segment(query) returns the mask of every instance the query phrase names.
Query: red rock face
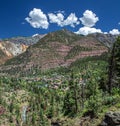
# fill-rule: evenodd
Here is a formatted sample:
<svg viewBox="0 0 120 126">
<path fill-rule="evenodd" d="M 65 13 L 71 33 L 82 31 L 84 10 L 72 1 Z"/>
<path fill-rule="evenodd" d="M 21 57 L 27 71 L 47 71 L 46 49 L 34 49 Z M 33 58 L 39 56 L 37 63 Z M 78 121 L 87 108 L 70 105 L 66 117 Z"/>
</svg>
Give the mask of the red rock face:
<svg viewBox="0 0 120 126">
<path fill-rule="evenodd" d="M 103 53 L 108 51 L 106 50 L 93 50 L 95 51 L 85 52 L 85 51 L 80 53 L 80 54 L 76 56 L 73 58 L 69 59 L 66 61 L 66 65 L 68 65 L 68 66 L 73 62 L 74 62 L 79 59 L 82 58 L 92 56 L 99 56 Z"/>
<path fill-rule="evenodd" d="M 62 45 L 56 50 L 58 53 L 58 54 L 64 57 L 67 56 L 68 53 L 72 47 L 64 45 Z"/>
<path fill-rule="evenodd" d="M 52 33 L 48 35 L 47 35 L 37 43 L 36 44 L 29 47 L 26 52 L 16 57 L 13 61 L 11 59 L 9 62 L 8 66 L 7 66 L 0 68 L 1 69 L 8 69 L 6 70 L 13 69 L 18 69 L 18 68 L 23 71 L 29 71 L 35 68 L 43 70 L 46 70 L 51 68 L 55 68 L 61 66 L 68 66 L 72 63 L 81 58 L 92 56 L 99 56 L 103 53 L 108 51 L 108 48 L 106 47 L 98 41 L 95 37 L 91 36 L 78 36 L 73 33 L 70 33 L 62 31 L 63 32 Z M 26 49 L 26 47 L 22 45 L 24 52 Z"/>
<path fill-rule="evenodd" d="M 65 57 L 69 54 L 72 49 L 73 47 L 74 49 L 74 45 L 66 45 L 62 43 L 58 42 L 52 42 L 48 44 L 49 48 L 50 49 L 41 49 L 35 48 L 33 51 L 33 48 L 31 52 L 34 52 L 31 55 L 32 59 L 31 57 L 30 62 L 27 63 L 26 68 L 28 69 L 34 65 L 32 64 L 39 66 L 41 66 L 41 69 L 46 69 L 55 68 L 59 66 L 68 66 L 73 62 L 74 62 L 79 59 L 82 58 L 92 56 L 99 56 L 103 53 L 108 51 L 106 47 L 102 46 L 101 44 L 99 45 L 96 44 L 96 42 L 90 42 L 88 45 L 88 42 L 84 42 L 81 44 L 80 42 L 76 42 L 75 45 L 75 46 L 79 46 L 87 48 L 88 48 L 92 49 L 88 51 L 81 51 L 76 55 L 66 60 L 65 61 Z M 33 59 L 35 60 L 32 60 Z"/>
<path fill-rule="evenodd" d="M 51 47 L 55 50 L 55 54 L 56 53 L 61 57 L 55 57 L 51 60 L 53 61 L 50 61 L 44 64 L 47 64 L 44 66 L 47 66 L 42 68 L 52 68 L 49 66 L 53 66 L 51 67 L 53 68 L 57 66 L 68 66 L 73 62 L 74 62 L 79 59 L 82 58 L 92 56 L 99 56 L 103 53 L 108 51 L 109 50 L 105 47 L 95 39 L 93 38 L 83 38 L 82 40 L 74 42 L 74 43 L 70 45 L 66 45 L 62 43 L 58 42 L 52 42 L 50 43 L 50 47 Z M 84 47 L 92 50 L 88 51 L 82 51 L 80 52 L 76 55 L 69 59 L 65 60 L 64 60 L 66 56 L 70 53 L 71 49 L 75 47 L 73 46 L 79 46 Z"/>
</svg>

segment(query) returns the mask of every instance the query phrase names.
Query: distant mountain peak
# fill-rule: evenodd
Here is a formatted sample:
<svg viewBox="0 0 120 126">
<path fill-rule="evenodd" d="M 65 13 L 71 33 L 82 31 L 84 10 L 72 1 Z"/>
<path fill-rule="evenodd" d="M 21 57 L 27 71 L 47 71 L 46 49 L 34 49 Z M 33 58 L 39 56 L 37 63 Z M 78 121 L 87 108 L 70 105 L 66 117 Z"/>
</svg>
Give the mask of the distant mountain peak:
<svg viewBox="0 0 120 126">
<path fill-rule="evenodd" d="M 39 35 L 40 34 L 36 34 L 32 35 L 32 37 L 35 37 Z"/>
<path fill-rule="evenodd" d="M 9 41 L 16 44 L 24 44 L 30 46 L 28 45 L 32 45 L 36 43 L 47 34 L 34 34 L 33 36 L 25 37 L 20 36 L 22 37 L 16 37 L 8 38 L 2 41 Z"/>
<path fill-rule="evenodd" d="M 113 44 L 116 40 L 116 39 L 119 35 L 106 34 L 100 33 L 96 33 L 92 35 L 95 36 L 97 40 L 98 40 L 106 46 L 110 48 L 111 48 Z"/>
<path fill-rule="evenodd" d="M 109 51 L 108 50 L 105 46 L 98 41 L 95 36 L 81 36 L 74 33 L 65 29 L 63 29 L 61 30 L 49 33 L 44 37 L 41 39 L 36 43 L 30 46 L 25 52 L 20 55 L 19 55 L 13 59 L 10 60 L 5 63 L 6 66 L 9 66 L 10 72 L 13 65 L 15 66 L 15 69 L 18 68 L 24 72 L 29 71 L 29 69 L 36 68 L 40 69 L 41 70 L 45 70 L 62 66 L 66 66 L 67 67 L 72 63 L 81 58 L 92 56 L 98 56 L 105 52 Z M 36 35 L 34 38 L 37 37 Z"/>
<path fill-rule="evenodd" d="M 65 44 L 69 44 L 80 39 L 81 37 L 81 36 L 74 33 L 66 29 L 62 29 L 60 30 L 56 30 L 58 31 L 48 33 L 48 34 L 39 41 L 40 42 L 36 44 L 38 44 L 42 42 L 45 42 L 43 43 L 48 42 L 57 42 L 58 41 Z"/>
</svg>

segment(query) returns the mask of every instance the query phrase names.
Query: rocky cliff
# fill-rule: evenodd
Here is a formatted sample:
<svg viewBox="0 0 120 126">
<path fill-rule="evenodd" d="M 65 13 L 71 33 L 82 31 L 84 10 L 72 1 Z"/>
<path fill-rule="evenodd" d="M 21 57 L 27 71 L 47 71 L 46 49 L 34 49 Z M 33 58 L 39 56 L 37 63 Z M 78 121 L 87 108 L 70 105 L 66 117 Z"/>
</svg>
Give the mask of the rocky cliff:
<svg viewBox="0 0 120 126">
<path fill-rule="evenodd" d="M 17 44 L 7 41 L 1 41 L 0 44 L 0 64 L 2 64 L 3 63 L 9 59 L 14 57 L 24 52 L 25 52 L 28 47 L 28 46 L 24 44 L 21 44 L 17 43 L 19 44 L 15 43 Z"/>
</svg>

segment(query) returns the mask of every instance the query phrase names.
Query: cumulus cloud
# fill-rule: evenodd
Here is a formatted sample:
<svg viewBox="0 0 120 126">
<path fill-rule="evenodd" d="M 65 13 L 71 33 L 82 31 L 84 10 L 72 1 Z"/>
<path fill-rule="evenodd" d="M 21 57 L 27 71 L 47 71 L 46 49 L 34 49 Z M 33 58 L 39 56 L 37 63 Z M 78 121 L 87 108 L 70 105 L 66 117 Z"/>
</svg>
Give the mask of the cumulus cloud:
<svg viewBox="0 0 120 126">
<path fill-rule="evenodd" d="M 50 13 L 48 14 L 50 22 L 51 23 L 57 23 L 59 25 L 57 26 L 62 26 L 62 22 L 64 21 L 64 15 L 61 13 L 53 14 L 55 13 Z"/>
<path fill-rule="evenodd" d="M 77 32 L 74 33 L 79 34 L 86 35 L 94 33 L 102 33 L 101 29 L 92 28 L 84 26 L 85 27 L 81 27 Z"/>
<path fill-rule="evenodd" d="M 76 13 L 71 13 L 65 20 L 64 17 L 63 13 L 59 12 L 57 14 L 51 13 L 48 14 L 50 22 L 51 23 L 57 23 L 57 25 L 62 27 L 70 25 L 72 27 L 76 27 L 74 26 L 79 24 L 79 23 L 78 19 L 75 14 Z"/>
<path fill-rule="evenodd" d="M 81 22 L 79 22 L 77 17 L 76 17 L 75 13 L 71 13 L 67 18 L 65 21 L 64 19 L 63 26 L 68 25 L 72 26 L 70 27 L 75 27 L 75 25 L 77 25 Z"/>
<path fill-rule="evenodd" d="M 118 29 L 114 29 L 108 32 L 111 34 L 114 35 L 119 35 L 120 33 L 120 31 Z"/>
<path fill-rule="evenodd" d="M 97 23 L 95 22 L 99 21 L 99 18 L 95 16 L 97 15 L 90 10 L 86 10 L 83 14 L 83 16 L 84 17 L 80 18 L 80 20 L 84 26 L 91 27 L 92 27 Z"/>
<path fill-rule="evenodd" d="M 33 10 L 29 12 L 29 17 L 26 17 L 25 19 L 29 24 L 30 22 L 30 25 L 34 28 L 38 28 L 47 29 L 49 25 L 48 20 L 46 14 L 43 13 L 41 9 L 34 8 Z"/>
</svg>

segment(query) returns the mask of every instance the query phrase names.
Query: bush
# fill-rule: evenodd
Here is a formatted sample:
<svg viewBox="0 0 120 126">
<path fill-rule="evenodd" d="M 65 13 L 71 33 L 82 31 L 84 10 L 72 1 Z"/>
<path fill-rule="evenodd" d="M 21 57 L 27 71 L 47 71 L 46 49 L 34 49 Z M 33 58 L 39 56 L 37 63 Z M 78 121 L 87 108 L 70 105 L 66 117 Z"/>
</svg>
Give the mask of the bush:
<svg viewBox="0 0 120 126">
<path fill-rule="evenodd" d="M 86 101 L 86 107 L 88 111 L 86 112 L 92 113 L 93 117 L 97 116 L 98 114 L 102 109 L 102 94 L 100 93 L 96 94 L 95 96 L 91 95 L 89 99 L 89 100 Z"/>
</svg>

